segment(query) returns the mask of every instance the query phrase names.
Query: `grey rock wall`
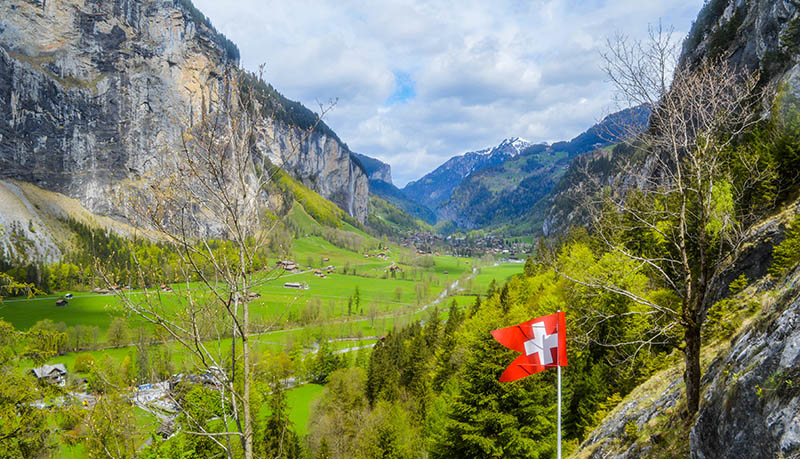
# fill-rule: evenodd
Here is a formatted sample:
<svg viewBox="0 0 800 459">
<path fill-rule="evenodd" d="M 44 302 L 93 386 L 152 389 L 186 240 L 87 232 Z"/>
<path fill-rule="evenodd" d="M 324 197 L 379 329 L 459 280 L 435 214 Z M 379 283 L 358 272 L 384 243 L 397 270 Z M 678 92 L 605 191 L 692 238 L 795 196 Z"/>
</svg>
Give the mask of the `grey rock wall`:
<svg viewBox="0 0 800 459">
<path fill-rule="evenodd" d="M 757 458 L 796 457 L 800 454 L 800 275 L 789 281 L 784 294 L 769 313 L 735 340 L 728 354 L 715 363 L 706 378 L 708 385 L 705 391 L 698 420 L 691 432 L 691 456 L 696 459 L 725 458 Z"/>
<path fill-rule="evenodd" d="M 18 179 L 77 198 L 90 212 L 124 218 L 113 196 L 126 180 L 134 180 L 156 165 L 159 152 L 179 141 L 181 117 L 197 106 L 201 96 L 218 87 L 223 66 L 234 63 L 227 58 L 214 31 L 194 19 L 172 0 L 65 0 L 59 1 L 7 0 L 0 4 L 0 178 Z M 367 215 L 367 177 L 352 164 L 345 147 L 334 139 L 318 136 L 302 145 L 290 172 L 312 189 L 333 200 L 361 222 Z M 301 136 L 290 126 L 274 127 L 293 139 Z"/>
</svg>

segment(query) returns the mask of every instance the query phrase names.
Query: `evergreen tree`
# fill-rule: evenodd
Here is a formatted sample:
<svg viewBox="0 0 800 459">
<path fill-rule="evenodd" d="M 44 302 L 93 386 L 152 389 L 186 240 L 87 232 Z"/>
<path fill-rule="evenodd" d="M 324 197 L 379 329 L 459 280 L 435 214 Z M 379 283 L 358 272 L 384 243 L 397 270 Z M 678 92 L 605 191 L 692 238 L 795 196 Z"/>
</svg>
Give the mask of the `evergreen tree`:
<svg viewBox="0 0 800 459">
<path fill-rule="evenodd" d="M 480 295 L 476 295 L 475 301 L 473 303 L 470 309 L 469 316 L 470 318 L 476 315 L 480 309 L 481 305 L 481 299 Z"/>
<path fill-rule="evenodd" d="M 497 378 L 514 356 L 493 340 L 486 327 L 480 327 L 480 333 L 475 333 L 475 341 L 463 370 L 459 375 L 460 381 L 458 394 L 452 402 L 445 430 L 435 435 L 431 452 L 433 458 L 469 457 L 518 458 L 542 457 L 553 453 L 554 446 L 555 394 L 551 386 L 541 383 L 552 374 L 544 373 L 511 383 L 500 383 Z"/>
<path fill-rule="evenodd" d="M 502 289 L 500 295 L 500 299 L 499 297 L 501 307 L 503 312 L 506 313 L 508 312 L 511 306 L 511 301 L 509 291 L 508 284 L 505 284 Z"/>
<path fill-rule="evenodd" d="M 288 416 L 288 407 L 285 392 L 280 380 L 274 378 L 270 385 L 271 393 L 269 397 L 269 405 L 270 413 L 267 418 L 264 426 L 261 445 L 256 441 L 257 449 L 260 445 L 266 457 L 275 458 L 295 459 L 301 457 L 301 451 L 299 439 Z"/>
<path fill-rule="evenodd" d="M 496 279 L 492 279 L 488 287 L 486 295 L 489 297 L 493 296 L 497 289 L 497 284 Z"/>
</svg>

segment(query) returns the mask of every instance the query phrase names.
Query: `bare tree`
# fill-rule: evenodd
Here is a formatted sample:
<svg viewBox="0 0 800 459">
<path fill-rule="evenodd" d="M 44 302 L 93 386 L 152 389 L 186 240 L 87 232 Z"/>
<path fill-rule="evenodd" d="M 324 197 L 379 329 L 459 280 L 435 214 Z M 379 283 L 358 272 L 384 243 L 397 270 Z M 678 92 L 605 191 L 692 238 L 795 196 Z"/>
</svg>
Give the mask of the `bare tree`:
<svg viewBox="0 0 800 459">
<path fill-rule="evenodd" d="M 662 340 L 678 326 L 686 368 L 684 375 L 689 415 L 694 415 L 699 409 L 701 332 L 707 310 L 714 298 L 712 290 L 744 241 L 754 220 L 745 202 L 750 188 L 770 174 L 756 157 L 735 144 L 758 120 L 760 98 L 756 89 L 757 76 L 732 67 L 724 61 L 705 61 L 694 67 L 675 67 L 677 49 L 669 30 L 651 27 L 649 40 L 642 42 L 619 36 L 608 41 L 608 52 L 604 54 L 606 72 L 618 91 L 620 98 L 632 105 L 649 104 L 653 109 L 648 128 L 627 140 L 629 156 L 619 161 L 616 181 L 588 174 L 583 178 L 592 192 L 586 194 L 584 211 L 591 221 L 596 235 L 611 253 L 615 253 L 637 272 L 647 273 L 657 287 L 671 292 L 656 299 L 632 291 L 605 278 L 569 273 L 563 275 L 582 285 L 623 295 L 642 306 L 640 311 L 662 327 L 649 338 L 638 343 L 643 346 Z"/>
<path fill-rule="evenodd" d="M 146 288 L 143 294 L 119 294 L 126 310 L 165 331 L 169 341 L 178 342 L 191 358 L 191 367 L 203 370 L 221 383 L 220 404 L 222 431 L 212 431 L 200 421 L 185 432 L 208 437 L 230 458 L 240 449 L 246 459 L 252 458 L 254 433 L 251 397 L 253 359 L 251 345 L 254 335 L 272 327 L 280 320 L 254 331 L 249 304 L 252 288 L 278 276 L 279 272 L 265 263 L 270 234 L 281 221 L 267 209 L 269 187 L 280 164 L 273 164 L 267 159 L 271 149 L 288 148 L 287 158 L 300 146 L 278 144 L 262 103 L 266 94 L 255 94 L 259 89 L 246 83 L 241 69 L 227 68 L 217 83 L 204 86 L 176 122 L 182 131 L 180 147 L 168 146 L 160 155 L 158 163 L 130 195 L 129 207 L 136 223 L 150 234 L 176 248 L 179 259 L 177 270 L 182 286 L 173 292 L 168 288 Z M 137 259 L 140 284 L 146 285 L 145 274 Z M 302 143 L 311 133 L 313 126 L 300 138 Z M 239 437 L 240 448 L 230 441 Z"/>
</svg>

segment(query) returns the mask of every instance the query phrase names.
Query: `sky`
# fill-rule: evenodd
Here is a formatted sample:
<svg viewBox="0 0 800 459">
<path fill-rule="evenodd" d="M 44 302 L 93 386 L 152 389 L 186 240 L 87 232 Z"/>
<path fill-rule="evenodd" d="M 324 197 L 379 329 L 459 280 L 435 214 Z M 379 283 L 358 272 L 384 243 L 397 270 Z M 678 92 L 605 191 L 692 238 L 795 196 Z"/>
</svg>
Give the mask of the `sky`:
<svg viewBox="0 0 800 459">
<path fill-rule="evenodd" d="M 242 66 L 252 71 L 265 64 L 265 79 L 286 97 L 299 101 L 316 112 L 336 101 L 323 119 L 352 150 L 391 164 L 394 183 L 399 187 L 426 174 L 454 155 L 498 145 L 504 138 L 521 137 L 533 142 L 569 140 L 619 108 L 613 101 L 613 88 L 603 73 L 600 54 L 608 37 L 620 33 L 633 38 L 645 38 L 649 24 L 673 25 L 676 34 L 685 37 L 704 0 L 382 0 L 376 1 L 332 0 L 194 0 L 195 5 L 210 18 L 215 27 L 240 46 Z"/>
</svg>

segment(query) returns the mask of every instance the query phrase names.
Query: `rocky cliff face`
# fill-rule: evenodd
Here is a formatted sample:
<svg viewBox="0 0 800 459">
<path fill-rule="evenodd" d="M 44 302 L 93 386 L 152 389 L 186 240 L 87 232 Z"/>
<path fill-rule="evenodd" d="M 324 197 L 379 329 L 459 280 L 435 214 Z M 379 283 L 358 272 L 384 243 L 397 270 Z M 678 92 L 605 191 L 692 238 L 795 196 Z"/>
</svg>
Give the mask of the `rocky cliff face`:
<svg viewBox="0 0 800 459">
<path fill-rule="evenodd" d="M 780 78 L 789 69 L 797 64 L 797 46 L 800 42 L 800 37 L 798 33 L 800 5 L 793 0 L 711 0 L 704 5 L 683 45 L 681 63 L 692 65 L 706 58 L 722 58 L 739 67 L 766 72 L 769 79 Z"/>
<path fill-rule="evenodd" d="M 380 181 L 388 184 L 392 184 L 391 170 L 391 166 L 377 159 L 364 155 L 356 153 L 352 153 L 360 163 L 361 163 L 368 175 L 369 181 Z"/>
<path fill-rule="evenodd" d="M 707 459 L 719 457 L 738 458 L 759 458 L 796 457 L 800 451 L 800 272 L 796 272 L 778 290 L 781 294 L 771 309 L 734 341 L 729 351 L 714 363 L 705 377 L 706 388 L 699 417 L 691 432 L 691 444 L 692 458 Z"/>
<path fill-rule="evenodd" d="M 35 0 L 10 0 L 0 3 L 0 107 L 0 177 L 22 180 L 78 199 L 88 210 L 102 215 L 123 216 L 112 197 L 124 180 L 135 179 L 157 163 L 153 158 L 180 139 L 180 116 L 198 104 L 201 95 L 221 84 L 220 75 L 225 64 L 235 64 L 225 41 L 177 0 L 53 1 Z M 367 209 L 367 176 L 351 161 L 346 146 L 326 135 L 312 135 L 290 155 L 288 146 L 302 137 L 301 130 L 277 121 L 264 120 L 278 134 L 282 151 L 272 152 L 272 156 L 289 158 L 286 162 L 289 171 L 315 191 L 332 200 L 363 222 Z"/>
</svg>

